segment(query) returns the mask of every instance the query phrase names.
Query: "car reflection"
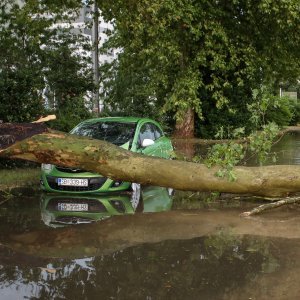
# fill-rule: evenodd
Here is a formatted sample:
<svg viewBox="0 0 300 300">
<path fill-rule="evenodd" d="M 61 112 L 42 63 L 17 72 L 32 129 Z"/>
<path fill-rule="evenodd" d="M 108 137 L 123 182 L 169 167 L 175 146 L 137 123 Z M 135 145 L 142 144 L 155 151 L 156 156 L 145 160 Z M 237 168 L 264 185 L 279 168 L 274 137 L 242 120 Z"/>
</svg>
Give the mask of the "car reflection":
<svg viewBox="0 0 300 300">
<path fill-rule="evenodd" d="M 41 218 L 45 225 L 52 227 L 62 227 L 68 225 L 82 224 L 96 222 L 117 215 L 133 214 L 139 212 L 147 213 L 148 212 L 158 212 L 170 210 L 172 205 L 172 198 L 168 189 L 160 187 L 155 187 L 150 186 L 142 188 L 141 197 L 137 197 L 134 193 L 129 193 L 102 195 L 83 195 L 55 194 L 43 193 L 41 197 Z"/>
</svg>

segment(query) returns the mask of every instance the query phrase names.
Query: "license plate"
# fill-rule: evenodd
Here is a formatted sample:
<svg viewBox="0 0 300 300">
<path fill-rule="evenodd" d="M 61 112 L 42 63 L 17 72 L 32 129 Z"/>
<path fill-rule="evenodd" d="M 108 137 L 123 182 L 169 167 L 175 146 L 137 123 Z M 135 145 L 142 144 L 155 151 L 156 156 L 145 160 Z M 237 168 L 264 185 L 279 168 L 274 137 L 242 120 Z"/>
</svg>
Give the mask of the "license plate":
<svg viewBox="0 0 300 300">
<path fill-rule="evenodd" d="M 88 204 L 80 203 L 58 203 L 58 210 L 61 211 L 88 211 Z"/>
<path fill-rule="evenodd" d="M 87 187 L 88 185 L 88 179 L 68 178 L 58 178 L 57 183 L 60 186 L 74 186 Z"/>
</svg>

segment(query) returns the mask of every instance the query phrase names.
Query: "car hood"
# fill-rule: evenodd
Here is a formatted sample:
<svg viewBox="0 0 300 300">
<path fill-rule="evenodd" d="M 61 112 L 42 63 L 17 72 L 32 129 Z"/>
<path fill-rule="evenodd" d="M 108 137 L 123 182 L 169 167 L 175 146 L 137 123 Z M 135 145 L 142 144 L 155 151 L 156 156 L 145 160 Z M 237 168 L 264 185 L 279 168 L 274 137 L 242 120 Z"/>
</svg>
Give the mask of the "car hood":
<svg viewBox="0 0 300 300">
<path fill-rule="evenodd" d="M 130 142 L 129 140 L 128 142 L 127 142 L 124 144 L 120 146 L 122 148 L 126 150 L 129 150 Z"/>
</svg>

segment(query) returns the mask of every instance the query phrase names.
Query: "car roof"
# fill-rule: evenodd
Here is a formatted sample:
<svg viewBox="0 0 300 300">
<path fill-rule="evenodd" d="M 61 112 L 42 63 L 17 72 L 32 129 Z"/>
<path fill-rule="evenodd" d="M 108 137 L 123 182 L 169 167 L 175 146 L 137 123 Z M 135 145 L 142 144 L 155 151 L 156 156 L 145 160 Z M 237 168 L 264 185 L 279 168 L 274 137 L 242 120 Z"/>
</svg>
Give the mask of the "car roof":
<svg viewBox="0 0 300 300">
<path fill-rule="evenodd" d="M 136 123 L 140 121 L 145 121 L 156 122 L 152 120 L 147 118 L 131 117 L 103 117 L 99 118 L 95 118 L 86 120 L 81 123 L 85 123 L 104 122 L 102 121 L 109 122 L 114 122 L 131 123 Z"/>
</svg>

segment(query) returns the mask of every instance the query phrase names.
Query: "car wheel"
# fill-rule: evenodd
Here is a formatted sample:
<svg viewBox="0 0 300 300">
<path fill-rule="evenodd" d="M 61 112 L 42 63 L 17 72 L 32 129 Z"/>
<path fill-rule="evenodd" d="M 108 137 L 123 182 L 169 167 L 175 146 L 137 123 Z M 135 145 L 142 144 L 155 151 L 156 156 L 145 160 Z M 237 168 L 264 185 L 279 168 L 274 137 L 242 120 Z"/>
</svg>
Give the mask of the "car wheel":
<svg viewBox="0 0 300 300">
<path fill-rule="evenodd" d="M 141 195 L 141 185 L 137 183 L 132 183 L 130 188 L 132 192 L 131 195 L 131 199 L 130 201 L 132 206 L 135 211 L 140 201 Z"/>
</svg>

